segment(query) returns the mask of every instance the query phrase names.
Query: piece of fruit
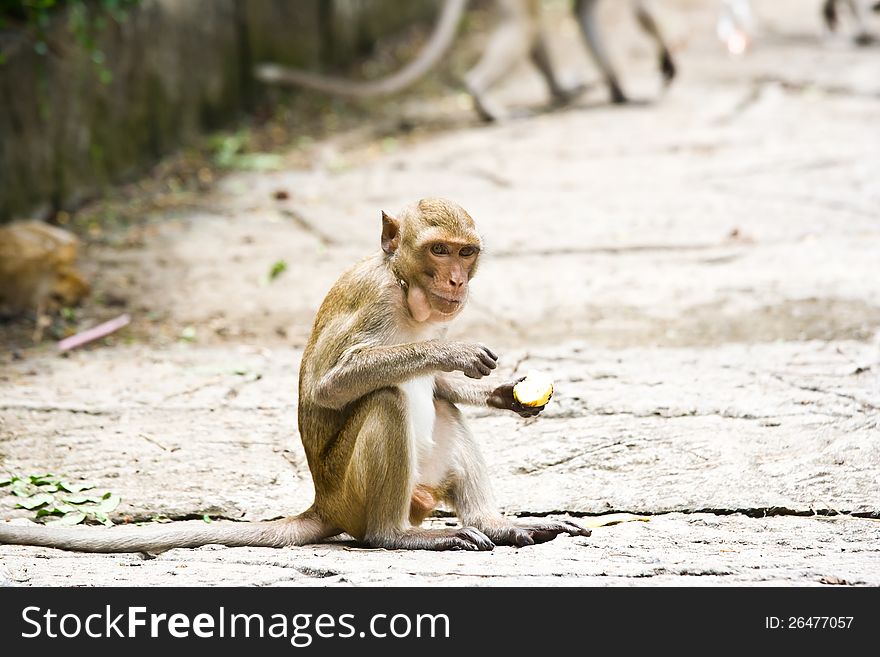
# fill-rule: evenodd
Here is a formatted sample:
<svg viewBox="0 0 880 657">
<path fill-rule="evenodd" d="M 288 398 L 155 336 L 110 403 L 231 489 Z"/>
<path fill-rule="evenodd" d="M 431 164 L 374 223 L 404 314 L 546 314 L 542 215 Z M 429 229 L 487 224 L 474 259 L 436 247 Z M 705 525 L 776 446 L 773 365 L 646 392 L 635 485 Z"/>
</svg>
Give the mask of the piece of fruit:
<svg viewBox="0 0 880 657">
<path fill-rule="evenodd" d="M 547 375 L 537 371 L 530 371 L 526 378 L 516 384 L 513 389 L 514 398 L 521 404 L 528 407 L 537 407 L 544 406 L 552 396 L 554 388 L 552 379 Z"/>
</svg>

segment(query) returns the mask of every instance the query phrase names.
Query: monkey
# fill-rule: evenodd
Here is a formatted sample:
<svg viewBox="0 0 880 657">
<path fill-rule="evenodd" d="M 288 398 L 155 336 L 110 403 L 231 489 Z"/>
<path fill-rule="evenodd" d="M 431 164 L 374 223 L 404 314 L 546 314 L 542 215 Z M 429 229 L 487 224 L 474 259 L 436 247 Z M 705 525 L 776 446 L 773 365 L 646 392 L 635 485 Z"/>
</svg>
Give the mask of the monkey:
<svg viewBox="0 0 880 657">
<path fill-rule="evenodd" d="M 573 522 L 548 520 L 524 521 L 507 518 L 495 509 L 486 464 L 458 406 L 463 404 L 484 406 L 534 418 L 545 409 L 521 406 L 512 393 L 518 378 L 499 384 L 482 381 L 497 367 L 498 355 L 485 344 L 445 340 L 446 326 L 460 314 L 468 299 L 470 283 L 477 271 L 483 243 L 472 218 L 459 204 L 430 197 L 406 207 L 394 217 L 382 211 L 380 247 L 340 276 L 319 307 L 301 362 L 299 376 L 298 428 L 315 488 L 313 505 L 297 516 L 271 521 L 240 523 L 176 523 L 180 526 L 93 528 L 62 528 L 0 524 L 0 543 L 37 545 L 92 552 L 156 551 L 216 543 L 231 546 L 280 547 L 313 543 L 344 533 L 373 548 L 484 551 L 499 545 L 525 546 L 552 540 L 558 535 L 589 536 L 591 531 Z M 462 527 L 424 529 L 420 524 L 442 501 L 452 506 L 462 523 Z"/>
<path fill-rule="evenodd" d="M 0 317 L 11 317 L 28 312 L 34 312 L 36 319 L 32 339 L 36 344 L 41 341 L 44 329 L 52 322 L 48 314 L 61 308 L 77 305 L 89 292 L 90 286 L 83 276 L 75 267 L 79 242 L 71 232 L 37 221 L 20 221 L 0 228 Z"/>
<path fill-rule="evenodd" d="M 478 116 L 489 123 L 505 117 L 505 112 L 488 98 L 488 92 L 522 60 L 530 59 L 542 76 L 548 88 L 554 104 L 566 104 L 587 88 L 581 84 L 568 89 L 558 80 L 549 56 L 546 34 L 540 23 L 540 0 L 495 0 L 499 20 L 489 36 L 480 60 L 464 77 L 463 83 L 473 100 Z M 467 0 L 446 0 L 428 42 L 416 59 L 395 74 L 373 81 L 359 82 L 324 76 L 267 63 L 257 65 L 254 73 L 257 79 L 268 84 L 298 85 L 335 95 L 364 98 L 397 93 L 427 74 L 439 61 L 452 44 Z M 574 12 L 585 43 L 600 70 L 614 104 L 628 102 L 602 42 L 595 13 L 596 0 L 575 0 Z M 659 66 L 664 84 L 668 85 L 676 75 L 676 68 L 671 53 L 645 0 L 631 0 L 639 26 L 656 42 Z"/>
</svg>

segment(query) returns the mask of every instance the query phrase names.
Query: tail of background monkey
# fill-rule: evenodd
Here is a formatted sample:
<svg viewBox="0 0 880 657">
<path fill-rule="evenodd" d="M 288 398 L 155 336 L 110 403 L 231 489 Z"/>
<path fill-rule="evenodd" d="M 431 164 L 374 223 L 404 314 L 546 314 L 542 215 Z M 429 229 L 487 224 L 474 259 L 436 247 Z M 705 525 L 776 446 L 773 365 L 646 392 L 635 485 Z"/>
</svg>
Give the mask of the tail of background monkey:
<svg viewBox="0 0 880 657">
<path fill-rule="evenodd" d="M 255 77 L 265 83 L 301 86 L 332 94 L 353 97 L 369 97 L 396 93 L 411 85 L 431 70 L 448 50 L 454 40 L 461 17 L 469 0 L 442 0 L 442 9 L 428 43 L 415 59 L 398 72 L 381 79 L 362 82 L 323 76 L 274 64 L 258 64 L 255 69 Z"/>
<path fill-rule="evenodd" d="M 167 524 L 138 526 L 132 525 L 108 528 L 90 527 L 25 526 L 0 523 L 0 543 L 48 547 L 74 551 L 112 553 L 117 552 L 145 552 L 156 553 L 175 548 L 193 548 L 211 544 L 219 544 L 231 547 L 279 547 L 308 544 L 338 533 L 329 528 L 310 510 L 298 516 L 271 521 L 255 522 L 216 522 L 190 521 Z"/>
</svg>

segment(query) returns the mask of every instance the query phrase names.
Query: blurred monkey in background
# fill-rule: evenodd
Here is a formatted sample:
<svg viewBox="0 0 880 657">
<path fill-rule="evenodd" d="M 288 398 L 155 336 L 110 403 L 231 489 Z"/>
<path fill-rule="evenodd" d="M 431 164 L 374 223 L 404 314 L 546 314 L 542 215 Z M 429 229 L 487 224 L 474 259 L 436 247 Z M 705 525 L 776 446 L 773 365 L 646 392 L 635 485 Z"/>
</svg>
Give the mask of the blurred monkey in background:
<svg viewBox="0 0 880 657">
<path fill-rule="evenodd" d="M 464 83 L 474 102 L 474 107 L 483 120 L 492 121 L 505 117 L 505 112 L 489 99 L 488 92 L 522 61 L 529 60 L 539 70 L 555 104 L 568 103 L 585 89 L 584 84 L 568 88 L 559 81 L 550 58 L 545 30 L 541 24 L 541 0 L 495 0 L 496 18 L 493 30 L 488 36 L 479 61 L 464 77 Z M 266 83 L 305 87 L 335 95 L 364 98 L 397 93 L 415 82 L 433 69 L 450 48 L 468 0 L 445 0 L 431 36 L 425 46 L 413 61 L 394 74 L 372 81 L 356 81 L 326 76 L 267 63 L 258 65 L 255 71 L 256 78 Z M 600 31 L 596 14 L 597 0 L 575 0 L 573 10 L 587 48 L 597 64 L 613 103 L 624 103 L 628 100 L 609 58 Z M 639 26 L 655 41 L 660 72 L 665 85 L 670 83 L 676 74 L 675 64 L 657 23 L 645 0 L 630 0 Z"/>
</svg>

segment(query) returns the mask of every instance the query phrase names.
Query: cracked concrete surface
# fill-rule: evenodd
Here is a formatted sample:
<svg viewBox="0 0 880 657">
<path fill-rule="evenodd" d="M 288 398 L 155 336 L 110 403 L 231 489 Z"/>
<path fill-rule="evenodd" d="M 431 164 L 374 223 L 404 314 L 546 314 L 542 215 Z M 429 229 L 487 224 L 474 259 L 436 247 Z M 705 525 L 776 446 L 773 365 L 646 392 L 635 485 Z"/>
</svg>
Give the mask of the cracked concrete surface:
<svg viewBox="0 0 880 657">
<path fill-rule="evenodd" d="M 296 370 L 315 309 L 341 269 L 376 246 L 379 208 L 391 211 L 423 195 L 448 195 L 473 213 L 489 245 L 468 309 L 451 335 L 488 343 L 502 354 L 500 377 L 538 367 L 557 380 L 555 399 L 539 419 L 526 421 L 478 409 L 467 410 L 488 459 L 499 504 L 509 514 L 582 516 L 621 510 L 650 515 L 652 520 L 600 528 L 588 539 L 561 538 L 546 545 L 481 554 L 429 554 L 362 550 L 344 542 L 282 550 L 202 548 L 158 555 L 79 555 L 38 548 L 0 546 L 0 583 L 25 585 L 182 584 L 322 585 L 395 584 L 709 585 L 847 583 L 880 586 L 880 212 L 879 51 L 821 37 L 818 16 L 792 1 L 761 4 L 764 26 L 754 53 L 730 60 L 714 40 L 712 3 L 678 0 L 663 9 L 669 32 L 679 47 L 681 78 L 659 102 L 622 108 L 606 106 L 599 90 L 570 109 L 493 127 L 473 126 L 465 109 L 449 131 L 368 158 L 333 141 L 316 145 L 313 167 L 229 175 L 201 207 L 156 225 L 142 248 L 89 247 L 100 285 L 129 277 L 135 344 L 92 348 L 60 358 L 47 349 L 30 350 L 20 362 L 0 356 L 0 468 L 17 472 L 54 471 L 80 476 L 123 496 L 116 520 L 152 517 L 258 519 L 299 512 L 311 502 L 311 481 L 295 428 Z M 615 47 L 634 95 L 656 95 L 649 48 L 630 32 L 623 8 L 607 2 L 607 18 L 621 36 Z M 498 94 L 508 103 L 538 104 L 542 89 L 525 70 Z M 571 70 L 589 71 L 570 24 L 561 23 L 555 47 Z M 416 98 L 395 109 L 409 121 L 428 120 L 437 107 Z M 269 287 L 258 284 L 270 263 L 285 258 L 290 270 Z M 0 495 L 0 518 L 26 516 Z M 177 341 L 180 327 L 198 327 L 194 344 Z"/>
</svg>

